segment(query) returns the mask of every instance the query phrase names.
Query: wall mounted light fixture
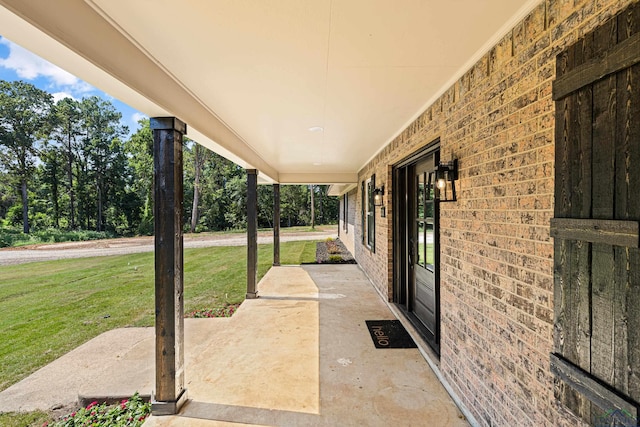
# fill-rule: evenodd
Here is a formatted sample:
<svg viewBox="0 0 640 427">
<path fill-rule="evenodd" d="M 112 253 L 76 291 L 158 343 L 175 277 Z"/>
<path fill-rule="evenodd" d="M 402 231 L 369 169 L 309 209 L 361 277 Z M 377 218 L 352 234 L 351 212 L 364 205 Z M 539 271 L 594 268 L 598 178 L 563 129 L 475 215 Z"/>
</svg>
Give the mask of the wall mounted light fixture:
<svg viewBox="0 0 640 427">
<path fill-rule="evenodd" d="M 381 217 L 385 217 L 386 215 L 386 208 L 384 205 L 384 185 L 380 186 L 382 187 L 375 188 L 373 192 L 374 198 L 373 200 L 374 206 L 380 206 Z"/>
<path fill-rule="evenodd" d="M 384 202 L 384 185 L 382 186 L 374 189 L 373 193 L 374 195 L 374 205 L 377 206 L 382 206 Z"/>
<path fill-rule="evenodd" d="M 440 162 L 436 169 L 435 193 L 435 199 L 444 202 L 456 201 L 456 195 L 455 182 L 458 178 L 458 159 L 447 162 Z"/>
</svg>

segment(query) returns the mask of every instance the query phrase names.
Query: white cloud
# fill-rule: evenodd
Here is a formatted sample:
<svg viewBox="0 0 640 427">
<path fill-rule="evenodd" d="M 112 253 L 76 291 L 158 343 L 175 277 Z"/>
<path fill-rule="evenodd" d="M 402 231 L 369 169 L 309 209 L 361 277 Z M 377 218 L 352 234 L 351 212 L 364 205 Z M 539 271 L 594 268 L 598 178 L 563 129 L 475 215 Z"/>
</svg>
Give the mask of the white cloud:
<svg viewBox="0 0 640 427">
<path fill-rule="evenodd" d="M 77 101 L 78 99 L 71 94 L 67 92 L 54 92 L 56 93 L 52 93 L 52 96 L 55 103 L 56 103 L 60 100 L 64 99 L 65 98 L 70 98 Z"/>
<path fill-rule="evenodd" d="M 148 118 L 148 116 L 144 114 L 136 112 L 137 113 L 132 114 L 131 118 L 132 122 L 137 124 L 139 120 Z"/>
<path fill-rule="evenodd" d="M 34 80 L 40 77 L 46 78 L 52 88 L 62 88 L 76 94 L 80 94 L 94 91 L 93 87 L 64 70 L 39 57 L 18 45 L 6 39 L 0 37 L 0 43 L 8 48 L 10 54 L 5 58 L 0 58 L 0 66 L 9 69 L 14 70 L 20 78 L 27 80 Z"/>
</svg>

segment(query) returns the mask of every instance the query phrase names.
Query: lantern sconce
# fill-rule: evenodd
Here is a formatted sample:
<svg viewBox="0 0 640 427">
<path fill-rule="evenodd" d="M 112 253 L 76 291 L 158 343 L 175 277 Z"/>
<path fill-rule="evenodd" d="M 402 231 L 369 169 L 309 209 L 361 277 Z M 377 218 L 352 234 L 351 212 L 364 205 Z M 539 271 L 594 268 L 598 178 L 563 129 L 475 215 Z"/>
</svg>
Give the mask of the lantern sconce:
<svg viewBox="0 0 640 427">
<path fill-rule="evenodd" d="M 456 159 L 447 162 L 440 162 L 435 171 L 436 175 L 436 184 L 434 190 L 435 199 L 441 202 L 449 202 L 457 200 L 456 195 L 455 182 L 458 178 L 458 160 Z"/>
<path fill-rule="evenodd" d="M 380 206 L 381 217 L 385 217 L 386 215 L 386 209 L 384 205 L 384 185 L 381 185 L 383 186 L 374 189 L 373 193 L 374 199 L 373 197 L 373 202 L 374 206 Z"/>
</svg>

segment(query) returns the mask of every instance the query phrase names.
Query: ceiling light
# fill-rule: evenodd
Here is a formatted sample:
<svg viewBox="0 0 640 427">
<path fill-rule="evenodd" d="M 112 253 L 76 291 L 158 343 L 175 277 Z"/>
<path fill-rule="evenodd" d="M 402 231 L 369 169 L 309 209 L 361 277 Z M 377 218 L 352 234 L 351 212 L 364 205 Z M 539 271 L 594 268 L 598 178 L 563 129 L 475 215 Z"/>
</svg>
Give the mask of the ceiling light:
<svg viewBox="0 0 640 427">
<path fill-rule="evenodd" d="M 319 126 L 314 126 L 307 129 L 311 132 L 321 132 L 323 131 L 323 127 Z"/>
</svg>

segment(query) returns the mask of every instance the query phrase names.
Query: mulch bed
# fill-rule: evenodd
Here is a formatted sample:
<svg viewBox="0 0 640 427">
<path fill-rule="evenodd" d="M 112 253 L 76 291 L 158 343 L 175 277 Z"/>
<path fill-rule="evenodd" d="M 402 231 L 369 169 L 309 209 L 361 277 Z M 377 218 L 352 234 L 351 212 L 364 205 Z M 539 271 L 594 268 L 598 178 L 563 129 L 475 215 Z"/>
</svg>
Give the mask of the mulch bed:
<svg viewBox="0 0 640 427">
<path fill-rule="evenodd" d="M 346 248 L 342 242 L 338 238 L 317 243 L 316 252 L 316 262 L 319 264 L 357 264 L 353 256 Z"/>
</svg>

